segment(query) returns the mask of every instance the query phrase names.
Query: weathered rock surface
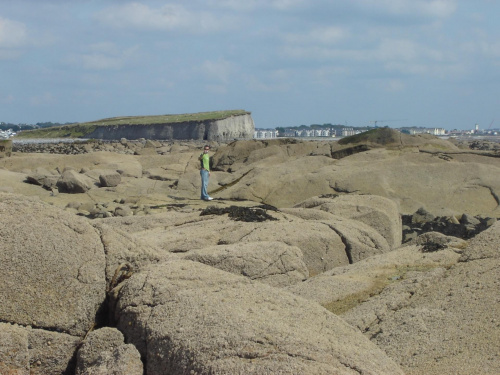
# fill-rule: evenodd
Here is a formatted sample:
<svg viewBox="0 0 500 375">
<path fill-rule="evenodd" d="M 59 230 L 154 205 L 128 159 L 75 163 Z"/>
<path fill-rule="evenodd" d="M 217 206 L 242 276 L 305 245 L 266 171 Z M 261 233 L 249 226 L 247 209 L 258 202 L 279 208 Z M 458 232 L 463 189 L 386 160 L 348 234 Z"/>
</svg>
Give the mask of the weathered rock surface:
<svg viewBox="0 0 500 375">
<path fill-rule="evenodd" d="M 357 326 L 392 358 L 398 362 L 408 374 L 495 374 L 500 372 L 499 354 L 500 350 L 500 296 L 498 292 L 500 284 L 500 254 L 499 250 L 500 223 L 496 223 L 492 227 L 476 236 L 463 251 L 458 263 L 448 270 L 441 269 L 426 277 L 427 281 L 418 288 L 414 287 L 421 282 L 409 278 L 397 287 L 385 290 L 381 295 L 369 300 L 343 315 L 346 320 Z"/>
<path fill-rule="evenodd" d="M 408 246 L 388 253 L 373 256 L 348 266 L 338 267 L 309 279 L 302 283 L 290 286 L 285 289 L 306 298 L 316 301 L 333 312 L 351 317 L 354 313 L 350 310 L 372 297 L 398 286 L 412 272 L 421 275 L 425 275 L 433 270 L 447 268 L 457 263 L 460 256 L 455 248 L 425 254 L 420 246 Z M 390 309 L 391 304 L 385 300 L 380 304 L 381 309 L 377 310 L 363 311 L 362 319 L 369 319 L 376 320 L 377 314 L 381 314 Z M 410 297 L 409 293 L 394 294 L 395 298 L 406 301 Z M 411 284 L 413 290 L 420 288 L 420 283 Z"/>
<path fill-rule="evenodd" d="M 292 208 L 282 209 L 284 212 L 307 220 L 311 220 L 310 224 L 316 226 L 320 229 L 329 228 L 339 236 L 344 246 L 344 250 L 349 263 L 353 263 L 373 255 L 384 253 L 390 251 L 390 247 L 386 239 L 372 227 L 359 221 L 353 220 L 314 209 Z"/>
<path fill-rule="evenodd" d="M 95 222 L 94 226 L 99 232 L 106 256 L 106 267 L 105 271 L 106 275 L 107 289 L 110 289 L 111 285 L 115 286 L 125 278 L 137 272 L 144 266 L 153 263 L 157 263 L 162 260 L 168 260 L 174 255 L 162 253 L 153 246 L 138 241 L 129 234 L 120 229 L 110 227 L 102 222 Z"/>
<path fill-rule="evenodd" d="M 135 345 L 146 360 L 146 371 L 151 374 L 168 373 L 207 373 L 230 374 L 240 373 L 253 374 L 273 373 L 290 374 L 304 373 L 311 374 L 329 373 L 352 374 L 354 368 L 367 374 L 402 374 L 399 368 L 356 330 L 318 305 L 271 287 L 195 262 L 179 260 L 153 265 L 127 280 L 115 293 L 117 326 L 124 334 L 127 341 Z"/>
<path fill-rule="evenodd" d="M 132 344 L 125 344 L 123 334 L 115 328 L 110 328 L 106 327 L 92 332 L 87 336 L 78 352 L 77 358 L 76 375 L 143 375 L 143 364 L 140 357 L 140 354 Z"/>
<path fill-rule="evenodd" d="M 54 332 L 11 324 L 0 323 L 0 374 L 17 374 L 24 375 L 24 374 L 43 375 L 72 374 L 75 367 L 75 361 L 74 354 L 78 347 L 81 338 L 62 333 Z"/>
<path fill-rule="evenodd" d="M 98 309 L 105 299 L 105 279 L 104 272 L 105 262 L 104 251 L 99 235 L 91 225 L 84 220 L 34 199 L 16 195 L 0 193 L 0 234 L 2 250 L 0 254 L 0 301 L 0 320 L 3 321 L 64 332 L 74 335 L 83 335 L 93 326 Z"/>
<path fill-rule="evenodd" d="M 208 247 L 198 250 L 191 251 L 185 258 L 186 259 L 202 263 L 229 272 L 242 275 L 254 280 L 265 283 L 272 286 L 281 287 L 297 283 L 307 279 L 309 275 L 307 268 L 303 260 L 302 250 L 295 246 L 290 246 L 281 242 L 265 241 L 260 242 L 242 243 L 236 243 L 232 245 L 221 245 Z"/>
<path fill-rule="evenodd" d="M 293 216 L 288 216 L 272 211 L 271 215 L 279 220 L 254 223 L 244 223 L 230 219 L 226 216 L 212 215 L 201 216 L 197 213 L 179 216 L 175 219 L 167 220 L 172 215 L 166 214 L 155 215 L 156 222 L 152 219 L 141 219 L 127 221 L 132 223 L 136 221 L 149 222 L 148 228 L 134 233 L 133 237 L 142 242 L 171 253 L 188 253 L 193 250 L 202 249 L 210 246 L 246 243 L 258 243 L 264 241 L 277 241 L 292 246 L 298 247 L 302 252 L 304 261 L 310 274 L 316 274 L 340 265 L 348 264 L 349 260 L 341 237 L 325 223 L 309 222 Z M 114 218 L 107 222 L 111 225 L 119 225 L 124 221 Z M 374 236 L 378 235 L 366 225 L 365 230 L 371 231 Z M 383 243 L 383 239 L 379 234 L 378 239 Z"/>
<path fill-rule="evenodd" d="M 391 249 L 395 249 L 401 245 L 402 237 L 402 232 L 401 228 L 402 224 L 398 205 L 390 199 L 378 196 L 368 195 L 359 195 L 353 194 L 328 197 L 317 197 L 311 198 L 295 206 L 300 207 L 314 208 L 328 212 L 344 218 L 352 219 L 369 225 L 385 238 Z"/>
<path fill-rule="evenodd" d="M 270 141 L 259 143 L 255 141 L 238 142 L 219 148 L 214 158 L 215 170 L 231 171 L 232 181 L 239 181 L 231 186 L 229 179 L 225 184 L 226 188 L 218 193 L 220 197 L 259 200 L 278 207 L 292 206 L 309 197 L 325 194 L 351 193 L 376 195 L 389 198 L 399 204 L 402 213 L 412 213 L 422 206 L 433 208 L 433 213 L 444 216 L 453 213 L 464 213 L 489 215 L 498 210 L 500 192 L 500 159 L 486 154 L 470 154 L 458 151 L 457 147 L 449 142 L 422 137 L 418 137 L 393 149 L 377 148 L 347 156 L 339 160 L 323 156 L 307 156 L 308 154 L 291 152 L 301 150 L 297 144 L 283 145 L 284 140 Z M 253 153 L 259 153 L 259 157 L 252 158 Z M 266 155 L 262 149 L 268 149 Z M 332 144 L 332 155 L 335 148 Z"/>
<path fill-rule="evenodd" d="M 227 146 L 211 142 L 216 167 L 210 179 L 211 202 L 199 201 L 199 163 L 196 158 L 205 141 L 169 143 L 143 140 L 114 143 L 97 142 L 68 149 L 68 155 L 15 153 L 9 158 L 0 159 L 0 191 L 33 195 L 67 212 L 18 195 L 0 194 L 0 283 L 0 321 L 0 340 L 0 372 L 74 374 L 77 346 L 93 324 L 114 325 L 115 319 L 127 337 L 127 345 L 120 339 L 108 350 L 99 349 L 111 334 L 87 343 L 88 373 L 120 371 L 130 363 L 140 367 L 133 344 L 151 364 L 146 374 L 164 366 L 197 371 L 227 369 L 228 373 L 332 373 L 338 364 L 341 371 L 388 374 L 385 355 L 366 342 L 366 338 L 383 350 L 409 374 L 499 374 L 498 279 L 498 201 L 500 159 L 494 152 L 466 150 L 426 137 L 396 140 L 384 148 L 378 143 L 339 145 L 335 142 L 284 140 L 235 142 Z M 64 169 L 78 171 L 95 185 L 84 194 L 66 194 L 24 182 L 29 174 L 58 177 Z M 491 228 L 466 241 L 439 233 L 441 216 L 449 219 L 445 225 L 462 227 L 473 237 L 484 221 Z M 398 248 L 400 231 L 399 214 L 408 215 L 421 208 L 419 215 L 413 214 L 407 227 L 423 226 L 403 248 Z M 333 312 L 365 334 L 365 343 L 353 345 L 351 332 L 330 321 Z M 121 182 L 116 187 L 100 187 L 99 176 L 105 169 L 120 174 Z M 118 207 L 131 216 L 113 217 Z M 113 312 L 111 321 L 105 321 L 107 308 Z M 111 302 L 103 297 L 113 287 Z M 67 152 L 48 146 L 48 152 Z M 375 367 L 370 367 L 372 355 L 377 358 Z M 434 231 L 419 235 L 426 227 Z M 166 363 L 169 356 L 179 360 Z M 327 327 L 324 336 L 319 326 Z M 272 203 L 277 209 L 260 203 Z"/>
</svg>

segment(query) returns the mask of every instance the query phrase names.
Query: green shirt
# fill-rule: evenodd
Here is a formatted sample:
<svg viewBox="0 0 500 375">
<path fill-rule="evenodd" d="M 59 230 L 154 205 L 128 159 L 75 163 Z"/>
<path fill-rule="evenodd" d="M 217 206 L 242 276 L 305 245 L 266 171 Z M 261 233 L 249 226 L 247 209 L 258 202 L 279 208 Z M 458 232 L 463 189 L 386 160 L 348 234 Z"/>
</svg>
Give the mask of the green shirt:
<svg viewBox="0 0 500 375">
<path fill-rule="evenodd" d="M 209 171 L 210 171 L 209 160 L 210 162 L 210 157 L 208 153 L 204 153 L 200 155 L 201 161 L 201 167 Z"/>
</svg>

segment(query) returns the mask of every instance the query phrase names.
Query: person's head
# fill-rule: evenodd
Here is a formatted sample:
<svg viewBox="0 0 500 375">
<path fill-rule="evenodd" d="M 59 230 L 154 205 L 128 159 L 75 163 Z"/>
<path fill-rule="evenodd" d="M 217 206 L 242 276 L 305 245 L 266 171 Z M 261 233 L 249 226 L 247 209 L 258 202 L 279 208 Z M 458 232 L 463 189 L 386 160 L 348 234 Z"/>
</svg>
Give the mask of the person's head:
<svg viewBox="0 0 500 375">
<path fill-rule="evenodd" d="M 204 148 L 204 153 L 208 153 L 210 149 L 210 146 L 209 145 L 205 145 Z"/>
</svg>

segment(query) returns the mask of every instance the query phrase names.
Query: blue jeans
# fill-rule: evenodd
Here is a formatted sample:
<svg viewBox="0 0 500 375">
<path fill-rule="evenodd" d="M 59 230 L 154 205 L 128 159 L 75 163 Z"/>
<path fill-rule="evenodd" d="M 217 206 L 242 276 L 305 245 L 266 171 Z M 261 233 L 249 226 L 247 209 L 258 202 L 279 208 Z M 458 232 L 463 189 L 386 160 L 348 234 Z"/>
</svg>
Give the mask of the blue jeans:
<svg viewBox="0 0 500 375">
<path fill-rule="evenodd" d="M 209 198 L 209 196 L 207 192 L 207 188 L 209 180 L 209 171 L 205 170 L 206 169 L 202 169 L 200 170 L 201 180 L 201 199 L 205 200 Z"/>
</svg>

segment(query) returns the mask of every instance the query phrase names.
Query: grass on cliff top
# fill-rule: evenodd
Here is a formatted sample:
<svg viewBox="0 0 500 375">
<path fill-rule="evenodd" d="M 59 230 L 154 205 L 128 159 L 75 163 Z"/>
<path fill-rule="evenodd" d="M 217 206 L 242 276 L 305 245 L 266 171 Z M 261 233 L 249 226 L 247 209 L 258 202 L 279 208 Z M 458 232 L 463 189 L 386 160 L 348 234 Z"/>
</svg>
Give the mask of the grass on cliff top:
<svg viewBox="0 0 500 375">
<path fill-rule="evenodd" d="M 221 120 L 233 116 L 249 114 L 249 112 L 242 110 L 228 110 L 224 111 L 217 111 L 182 114 L 161 115 L 149 116 L 135 116 L 117 117 L 109 118 L 91 122 L 83 123 L 79 125 L 96 125 L 100 126 L 115 125 L 121 125 L 125 124 L 130 125 L 139 125 L 158 124 L 192 122 L 191 121 Z"/>
<path fill-rule="evenodd" d="M 84 138 L 87 134 L 91 133 L 98 127 L 94 125 L 72 124 L 74 125 L 69 125 L 39 129 L 24 131 L 21 132 L 16 135 L 15 138 L 24 138 L 31 139 L 44 138 L 48 139 L 53 138 Z"/>
<path fill-rule="evenodd" d="M 227 110 L 225 111 L 220 111 L 204 112 L 184 114 L 161 115 L 147 116 L 131 116 L 107 118 L 91 122 L 81 123 L 69 125 L 24 131 L 18 134 L 15 138 L 80 138 L 92 133 L 98 126 L 133 125 L 173 124 L 177 123 L 198 122 L 212 120 L 220 120 L 234 116 L 250 114 L 251 113 L 244 110 Z"/>
</svg>

